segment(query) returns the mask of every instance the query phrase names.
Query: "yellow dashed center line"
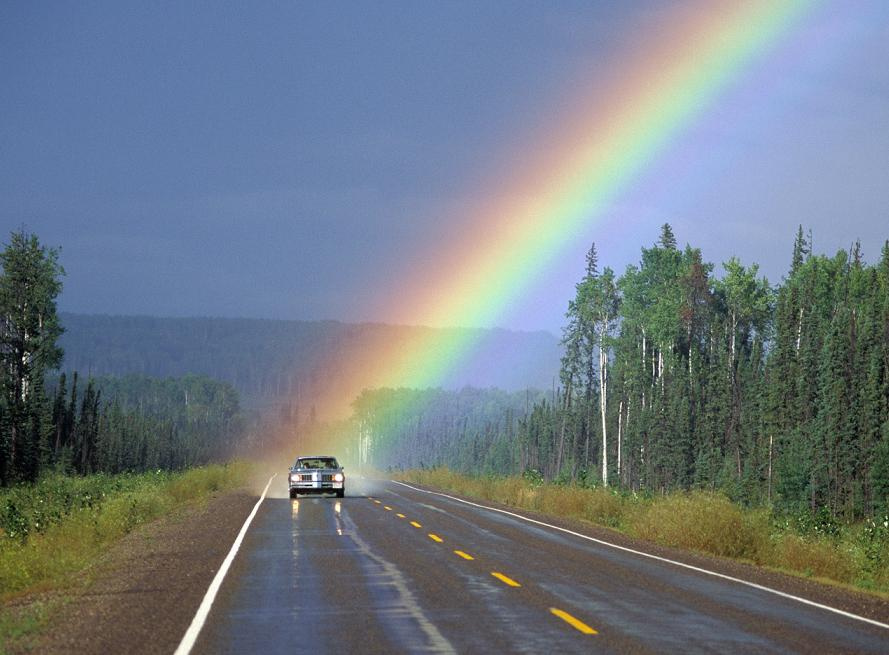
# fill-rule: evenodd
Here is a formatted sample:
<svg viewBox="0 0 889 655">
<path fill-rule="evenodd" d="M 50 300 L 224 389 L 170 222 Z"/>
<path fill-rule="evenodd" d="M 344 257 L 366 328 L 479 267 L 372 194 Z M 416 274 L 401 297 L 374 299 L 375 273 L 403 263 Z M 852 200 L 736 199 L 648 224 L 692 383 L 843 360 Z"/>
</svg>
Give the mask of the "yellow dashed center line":
<svg viewBox="0 0 889 655">
<path fill-rule="evenodd" d="M 550 608 L 551 613 L 564 621 L 583 634 L 594 635 L 599 633 L 597 631 L 570 614 L 557 608 Z M 492 571 L 491 575 L 505 584 L 511 587 L 521 587 L 520 583 L 500 572 Z M 460 557 L 472 562 L 475 558 L 471 555 L 461 550 L 454 550 L 453 552 Z M 428 537 L 432 540 L 438 543 L 443 543 L 443 539 L 435 533 L 428 533 Z M 409 522 L 413 527 L 422 528 L 421 524 L 415 521 Z M 395 515 L 400 518 L 407 518 L 402 512 Z M 392 511 L 391 506 L 383 506 L 385 510 Z M 377 504 L 381 504 L 381 500 L 371 499 Z"/>
<path fill-rule="evenodd" d="M 496 578 L 503 582 L 509 586 L 514 587 L 521 587 L 521 584 L 501 573 L 497 572 L 491 572 L 491 575 Z"/>
<path fill-rule="evenodd" d="M 590 635 L 598 634 L 598 632 L 586 624 L 564 611 L 556 608 L 550 608 L 550 612 L 564 621 L 579 631 L 584 634 L 592 634 Z"/>
<path fill-rule="evenodd" d="M 557 608 L 549 608 L 551 613 L 564 621 L 583 634 L 594 635 L 599 633 L 597 631 L 570 614 Z M 520 583 L 500 572 L 492 571 L 491 575 L 505 584 L 511 587 L 521 587 Z M 475 558 L 471 555 L 461 550 L 454 550 L 453 552 L 460 557 L 472 562 Z M 443 543 L 443 539 L 435 533 L 428 533 L 428 537 L 432 540 L 438 543 Z M 423 526 L 414 520 L 409 523 L 414 527 L 419 529 Z M 397 518 L 407 518 L 404 514 L 400 513 L 396 513 Z M 383 506 L 386 511 L 393 511 L 393 508 L 389 506 Z M 380 500 L 368 498 L 377 504 L 382 504 Z"/>
</svg>

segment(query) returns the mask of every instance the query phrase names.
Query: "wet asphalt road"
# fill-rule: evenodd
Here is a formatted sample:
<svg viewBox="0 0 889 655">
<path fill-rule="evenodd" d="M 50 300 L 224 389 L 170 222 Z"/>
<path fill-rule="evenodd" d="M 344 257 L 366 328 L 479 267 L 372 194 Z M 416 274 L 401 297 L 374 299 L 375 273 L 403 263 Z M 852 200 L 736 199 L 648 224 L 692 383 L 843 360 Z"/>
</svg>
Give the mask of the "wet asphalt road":
<svg viewBox="0 0 889 655">
<path fill-rule="evenodd" d="M 610 548 L 501 514 L 388 482 L 352 479 L 345 499 L 304 497 L 292 501 L 281 492 L 263 502 L 193 651 L 197 653 L 396 653 L 447 652 L 470 653 L 630 652 L 725 653 L 889 653 L 889 631 L 751 588 Z"/>
</svg>

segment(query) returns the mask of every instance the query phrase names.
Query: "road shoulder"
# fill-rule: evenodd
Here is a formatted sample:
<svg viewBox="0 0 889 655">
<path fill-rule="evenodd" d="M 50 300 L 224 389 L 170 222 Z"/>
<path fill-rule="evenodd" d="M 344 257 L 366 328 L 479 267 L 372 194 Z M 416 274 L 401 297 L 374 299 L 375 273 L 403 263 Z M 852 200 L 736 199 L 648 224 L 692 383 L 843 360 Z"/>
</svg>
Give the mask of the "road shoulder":
<svg viewBox="0 0 889 655">
<path fill-rule="evenodd" d="M 36 635 L 27 635 L 4 647 L 7 653 L 45 653 L 169 653 L 174 651 L 186 630 L 203 596 L 257 498 L 255 494 L 241 490 L 218 494 L 203 505 L 184 508 L 138 529 L 121 540 L 90 568 L 77 576 L 69 587 L 60 592 L 27 595 L 10 602 L 12 610 L 27 614 L 30 609 L 46 612 L 44 628 Z"/>
</svg>

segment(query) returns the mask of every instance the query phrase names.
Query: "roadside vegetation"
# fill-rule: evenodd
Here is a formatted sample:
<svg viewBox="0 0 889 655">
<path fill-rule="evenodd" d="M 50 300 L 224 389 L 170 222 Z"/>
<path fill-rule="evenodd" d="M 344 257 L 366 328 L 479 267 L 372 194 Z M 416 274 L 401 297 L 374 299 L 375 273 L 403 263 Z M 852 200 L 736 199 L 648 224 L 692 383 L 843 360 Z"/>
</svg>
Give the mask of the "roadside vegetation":
<svg viewBox="0 0 889 655">
<path fill-rule="evenodd" d="M 548 483 L 537 472 L 529 471 L 523 476 L 502 477 L 465 475 L 443 468 L 410 470 L 397 475 L 399 479 L 501 504 L 554 516 L 586 521 L 661 545 L 744 561 L 798 575 L 851 586 L 886 596 L 889 592 L 889 516 L 869 519 L 852 524 L 842 524 L 831 519 L 827 511 L 819 513 L 779 514 L 764 508 L 748 509 L 730 501 L 725 495 L 709 491 L 675 492 L 664 495 L 641 495 L 610 488 Z"/>
<path fill-rule="evenodd" d="M 216 492 L 243 486 L 248 480 L 251 466 L 242 460 L 223 465 L 212 465 L 175 473 L 158 470 L 149 473 L 109 475 L 101 474 L 79 477 L 55 474 L 46 475 L 33 484 L 24 484 L 0 490 L 0 603 L 20 593 L 63 587 L 72 576 L 94 563 L 100 555 L 118 540 L 139 526 L 188 505 L 204 502 Z"/>
</svg>

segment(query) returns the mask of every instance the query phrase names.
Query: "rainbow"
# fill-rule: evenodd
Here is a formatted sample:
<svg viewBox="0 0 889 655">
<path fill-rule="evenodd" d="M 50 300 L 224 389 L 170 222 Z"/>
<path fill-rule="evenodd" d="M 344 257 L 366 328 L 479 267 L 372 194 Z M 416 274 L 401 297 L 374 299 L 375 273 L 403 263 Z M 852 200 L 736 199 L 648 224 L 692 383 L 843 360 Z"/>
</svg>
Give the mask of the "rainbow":
<svg viewBox="0 0 889 655">
<path fill-rule="evenodd" d="M 395 317 L 412 324 L 442 327 L 495 325 L 531 285 L 571 244 L 604 218 L 607 211 L 682 133 L 695 123 L 751 64 L 765 57 L 814 4 L 811 0 L 741 0 L 704 3 L 666 10 L 655 32 L 639 34 L 607 88 L 598 87 L 575 95 L 573 115 L 559 117 L 554 123 L 563 127 L 523 149 L 534 154 L 534 161 L 524 171 L 521 166 L 497 186 L 487 205 L 478 208 L 461 224 L 472 228 L 430 256 L 438 262 L 431 274 L 413 270 L 403 287 L 390 290 L 374 314 Z M 350 383 L 332 388 L 320 404 L 331 415 L 347 415 L 350 402 L 365 388 L 392 387 L 435 388 L 471 352 L 478 334 L 470 330 L 448 330 L 444 339 L 439 332 L 419 333 L 409 344 L 369 344 L 359 362 L 334 362 L 331 367 L 346 374 Z"/>
</svg>

